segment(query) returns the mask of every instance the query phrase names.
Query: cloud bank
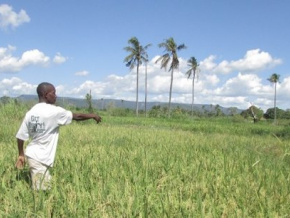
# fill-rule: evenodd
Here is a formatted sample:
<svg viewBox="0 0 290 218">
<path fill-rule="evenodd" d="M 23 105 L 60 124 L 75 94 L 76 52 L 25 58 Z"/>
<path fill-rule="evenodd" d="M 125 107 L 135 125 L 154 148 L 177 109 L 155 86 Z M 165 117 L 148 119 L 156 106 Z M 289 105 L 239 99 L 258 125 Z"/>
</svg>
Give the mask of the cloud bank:
<svg viewBox="0 0 290 218">
<path fill-rule="evenodd" d="M 274 86 L 267 81 L 263 81 L 259 74 L 260 71 L 269 69 L 282 63 L 282 60 L 274 58 L 268 53 L 258 49 L 254 49 L 246 52 L 243 58 L 236 60 L 223 60 L 217 63 L 215 56 L 211 55 L 200 61 L 200 72 L 195 83 L 195 98 L 194 102 L 197 104 L 218 104 L 225 107 L 237 107 L 242 109 L 246 109 L 252 104 L 265 110 L 273 106 Z M 79 98 L 85 98 L 85 95 L 91 91 L 93 98 L 98 99 L 102 98 L 109 99 L 119 99 L 136 101 L 136 69 L 134 69 L 123 76 L 112 74 L 107 76 L 104 81 L 94 81 L 89 79 L 74 87 L 69 87 L 64 84 L 55 84 L 59 96 L 63 96 Z M 148 96 L 148 101 L 157 101 L 168 102 L 170 79 L 170 72 L 160 69 L 160 65 L 155 63 L 156 56 L 147 64 Z M 20 58 L 14 58 L 10 54 L 14 47 L 0 48 L 0 72 L 5 70 L 11 72 L 15 72 L 24 66 L 37 64 L 42 67 L 49 61 L 49 57 L 37 50 L 25 51 Z M 187 62 L 184 58 L 180 58 L 180 67 L 174 74 L 172 102 L 185 103 L 191 104 L 192 81 L 190 77 L 189 80 L 185 74 L 188 69 Z M 0 81 L 0 95 L 16 96 L 23 94 L 35 94 L 35 89 L 38 84 L 30 84 L 14 76 L 14 77 Z M 277 107 L 284 109 L 289 108 L 288 100 L 290 97 L 290 77 L 285 77 L 277 86 Z M 139 82 L 139 101 L 144 101 L 145 83 L 145 67 L 141 66 L 139 70 L 140 75 Z M 77 77 L 90 75 L 88 71 L 84 70 L 73 74 Z"/>
<path fill-rule="evenodd" d="M 282 60 L 273 58 L 269 53 L 262 51 L 259 49 L 253 49 L 255 50 L 250 50 L 246 52 L 245 56 L 241 59 L 232 61 L 223 60 L 218 64 L 214 62 L 216 58 L 214 55 L 212 55 L 200 62 L 200 67 L 202 71 L 207 72 L 226 74 L 228 74 L 234 72 L 258 72 L 263 70 L 266 69 L 274 67 L 282 63 Z"/>
</svg>

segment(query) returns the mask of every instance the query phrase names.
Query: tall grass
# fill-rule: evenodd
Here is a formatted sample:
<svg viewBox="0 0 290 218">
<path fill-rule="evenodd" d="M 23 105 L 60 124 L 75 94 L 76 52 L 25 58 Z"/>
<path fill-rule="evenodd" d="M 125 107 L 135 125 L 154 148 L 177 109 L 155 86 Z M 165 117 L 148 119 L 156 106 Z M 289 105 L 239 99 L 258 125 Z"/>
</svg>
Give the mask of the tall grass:
<svg viewBox="0 0 290 218">
<path fill-rule="evenodd" d="M 55 165 L 52 169 L 53 181 L 52 190 L 48 192 L 35 192 L 30 189 L 30 182 L 27 168 L 22 171 L 15 170 L 14 165 L 17 155 L 15 134 L 20 124 L 26 108 L 15 110 L 11 104 L 9 110 L 1 108 L 1 113 L 7 113 L 1 117 L 1 122 L 10 127 L 1 134 L 0 157 L 0 173 L 1 177 L 0 196 L 0 216 L 7 217 L 194 217 L 290 217 L 290 173 L 289 126 L 276 126 L 263 123 L 254 124 L 245 122 L 236 122 L 230 119 L 193 119 L 175 120 L 144 118 L 116 117 L 104 116 L 100 126 L 90 121 L 72 124 L 61 129 L 59 145 Z"/>
</svg>

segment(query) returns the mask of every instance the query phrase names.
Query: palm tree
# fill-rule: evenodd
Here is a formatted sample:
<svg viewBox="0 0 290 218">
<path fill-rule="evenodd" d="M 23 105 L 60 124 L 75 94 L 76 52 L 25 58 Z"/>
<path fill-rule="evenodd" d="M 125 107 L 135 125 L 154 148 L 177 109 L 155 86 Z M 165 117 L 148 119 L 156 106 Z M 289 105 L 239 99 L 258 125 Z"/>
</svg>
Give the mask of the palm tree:
<svg viewBox="0 0 290 218">
<path fill-rule="evenodd" d="M 130 45 L 124 48 L 127 52 L 131 52 L 130 53 L 129 55 L 125 57 L 124 62 L 126 62 L 126 66 L 131 68 L 130 69 L 132 70 L 135 66 L 135 64 L 137 68 L 136 87 L 136 116 L 138 116 L 138 110 L 139 112 L 138 103 L 138 99 L 139 79 L 139 66 L 142 65 L 142 61 L 146 61 L 147 60 L 147 56 L 146 49 L 152 44 L 149 44 L 144 47 L 141 45 L 136 37 L 132 37 L 132 38 L 128 40 L 128 44 Z"/>
<path fill-rule="evenodd" d="M 173 81 L 173 74 L 175 69 L 178 69 L 179 65 L 179 59 L 178 61 L 177 51 L 181 50 L 186 48 L 187 47 L 183 44 L 177 46 L 177 45 L 172 37 L 166 39 L 165 42 L 158 44 L 159 48 L 164 48 L 165 50 L 165 54 L 164 54 L 160 57 L 157 59 L 156 63 L 160 61 L 161 61 L 161 69 L 164 68 L 166 69 L 168 64 L 170 61 L 171 59 L 171 63 L 169 69 L 169 70 L 171 73 L 170 89 L 169 94 L 169 98 L 168 115 L 170 118 L 171 102 L 172 91 Z"/>
<path fill-rule="evenodd" d="M 146 53 L 146 57 L 147 59 L 145 61 L 145 117 L 147 117 L 147 68 L 148 56 Z"/>
<path fill-rule="evenodd" d="M 274 124 L 276 124 L 276 93 L 277 83 L 279 82 L 280 76 L 279 74 L 274 73 L 274 75 L 273 73 L 269 79 L 268 77 L 268 81 L 271 81 L 269 82 L 274 83 L 274 91 L 275 89 L 274 94 Z"/>
<path fill-rule="evenodd" d="M 195 76 L 196 78 L 198 71 L 199 73 L 198 69 L 198 65 L 199 66 L 195 57 L 191 57 L 187 62 L 189 67 L 191 68 L 186 72 L 186 76 L 187 74 L 188 78 L 190 78 L 192 74 L 192 101 L 191 110 L 191 114 L 193 117 L 193 113 L 194 97 L 194 86 Z"/>
</svg>

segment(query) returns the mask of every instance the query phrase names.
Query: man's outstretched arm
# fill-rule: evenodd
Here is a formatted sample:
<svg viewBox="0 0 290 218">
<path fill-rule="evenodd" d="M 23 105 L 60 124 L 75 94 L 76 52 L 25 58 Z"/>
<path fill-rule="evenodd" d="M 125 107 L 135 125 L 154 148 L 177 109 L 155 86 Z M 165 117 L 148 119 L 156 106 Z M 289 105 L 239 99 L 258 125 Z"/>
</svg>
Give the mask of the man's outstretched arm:
<svg viewBox="0 0 290 218">
<path fill-rule="evenodd" d="M 80 121 L 91 119 L 94 119 L 97 123 L 101 122 L 101 118 L 102 119 L 99 115 L 95 114 L 89 114 L 77 113 L 73 113 L 73 120 Z"/>
</svg>

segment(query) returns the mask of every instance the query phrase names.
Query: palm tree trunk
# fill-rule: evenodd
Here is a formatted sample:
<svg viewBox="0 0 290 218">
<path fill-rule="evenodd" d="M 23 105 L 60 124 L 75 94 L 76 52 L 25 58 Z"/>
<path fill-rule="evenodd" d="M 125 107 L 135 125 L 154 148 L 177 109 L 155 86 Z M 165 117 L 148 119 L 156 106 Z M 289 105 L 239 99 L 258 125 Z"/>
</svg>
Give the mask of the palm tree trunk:
<svg viewBox="0 0 290 218">
<path fill-rule="evenodd" d="M 138 118 L 138 110 L 139 112 L 138 103 L 138 95 L 139 81 L 139 61 L 137 64 L 137 72 L 136 87 L 136 115 Z"/>
<path fill-rule="evenodd" d="M 274 124 L 276 124 L 276 86 L 277 82 L 275 82 L 274 86 L 275 84 L 274 98 Z"/>
<path fill-rule="evenodd" d="M 195 76 L 195 72 L 193 73 L 192 86 L 192 99 L 191 112 L 191 116 L 193 116 L 193 112 L 194 98 L 194 84 Z"/>
<path fill-rule="evenodd" d="M 172 68 L 171 75 L 170 90 L 169 95 L 169 99 L 168 114 L 169 119 L 170 118 L 171 110 L 171 100 L 172 94 L 173 80 L 173 74 L 174 70 Z"/>
<path fill-rule="evenodd" d="M 145 63 L 145 117 L 147 117 L 147 60 Z"/>
</svg>

